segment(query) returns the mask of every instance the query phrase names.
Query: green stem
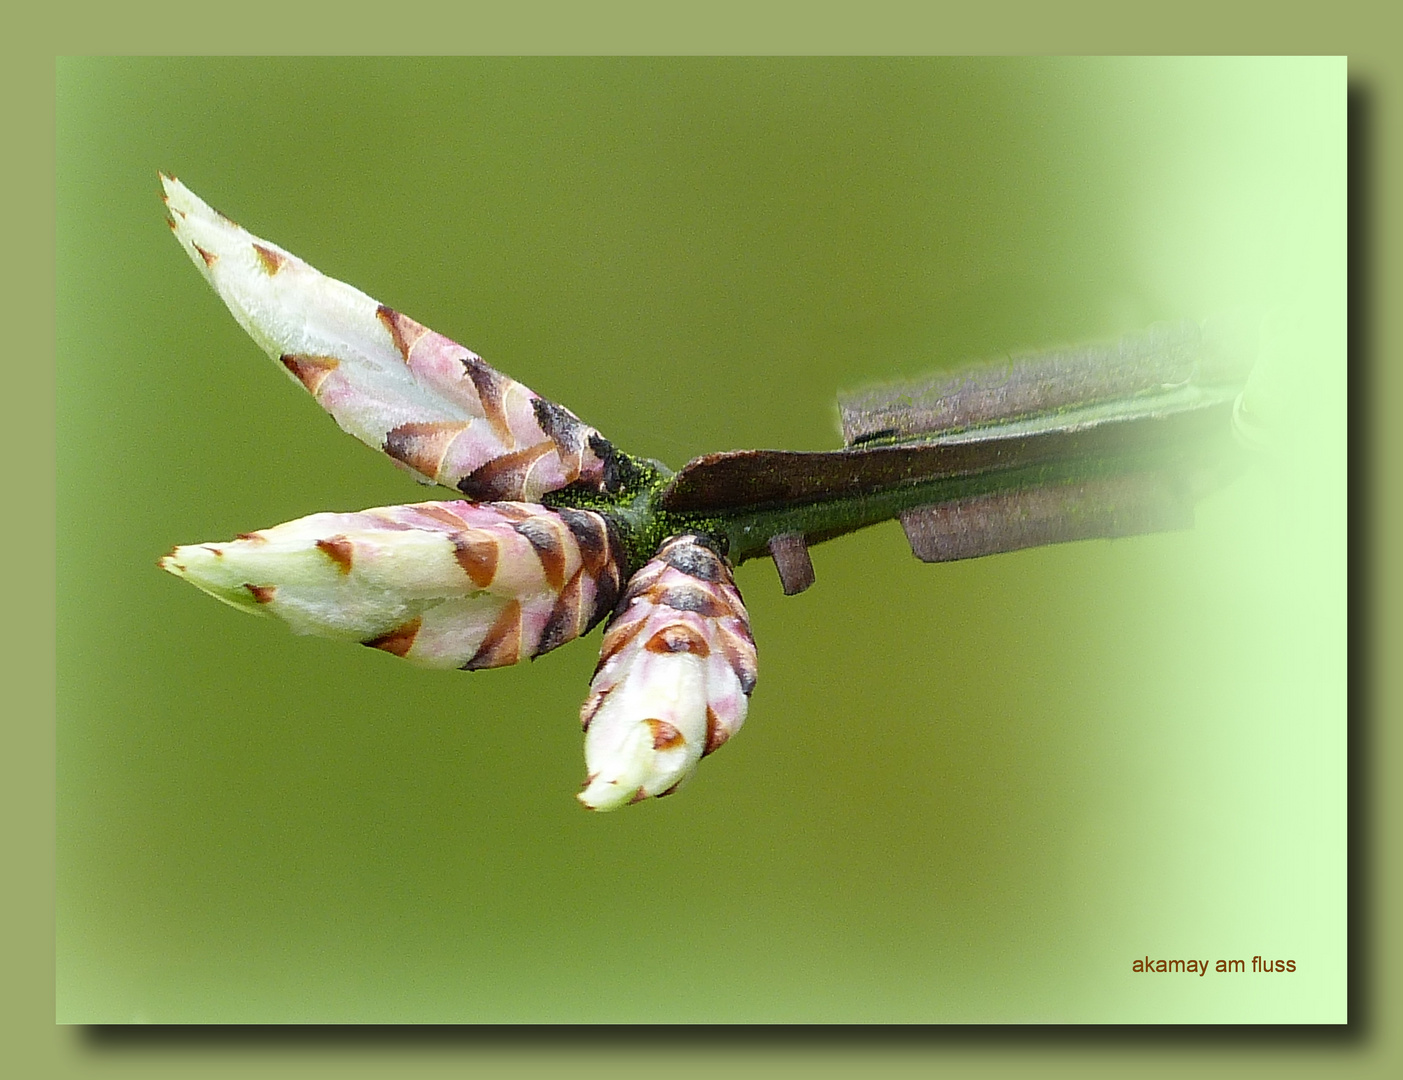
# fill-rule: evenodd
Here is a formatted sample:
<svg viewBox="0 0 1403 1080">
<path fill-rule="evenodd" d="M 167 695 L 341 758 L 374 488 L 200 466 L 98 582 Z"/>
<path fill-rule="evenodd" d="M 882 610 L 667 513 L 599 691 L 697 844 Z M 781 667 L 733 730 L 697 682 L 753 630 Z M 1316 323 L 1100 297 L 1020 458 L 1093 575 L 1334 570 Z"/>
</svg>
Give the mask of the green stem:
<svg viewBox="0 0 1403 1080">
<path fill-rule="evenodd" d="M 666 537 L 687 531 L 707 536 L 736 564 L 768 554 L 772 538 L 797 533 L 810 545 L 900 516 L 907 511 L 979 496 L 1124 475 L 1167 472 L 1182 480 L 1185 492 L 1231 468 L 1237 457 L 1231 434 L 1232 398 L 1222 394 L 1185 402 L 1136 400 L 1131 408 L 1092 417 L 1059 414 L 993 425 L 976 432 L 878 442 L 827 452 L 744 451 L 698 457 L 677 475 L 659 462 L 635 458 L 609 447 L 614 490 L 603 492 L 576 486 L 546 496 L 548 505 L 595 510 L 609 518 L 627 557 L 630 576 L 652 557 Z"/>
</svg>

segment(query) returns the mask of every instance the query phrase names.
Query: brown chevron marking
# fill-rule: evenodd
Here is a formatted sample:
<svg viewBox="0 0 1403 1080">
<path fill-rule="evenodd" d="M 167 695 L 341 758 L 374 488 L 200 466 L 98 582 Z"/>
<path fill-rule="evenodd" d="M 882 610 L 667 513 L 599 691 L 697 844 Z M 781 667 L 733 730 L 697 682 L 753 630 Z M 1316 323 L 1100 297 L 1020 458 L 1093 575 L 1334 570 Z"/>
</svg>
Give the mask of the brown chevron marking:
<svg viewBox="0 0 1403 1080">
<path fill-rule="evenodd" d="M 576 638 L 581 630 L 580 622 L 584 573 L 581 567 L 566 585 L 553 608 L 542 632 L 536 651 L 538 656 Z"/>
<path fill-rule="evenodd" d="M 664 589 L 657 597 L 656 602 L 677 610 L 694 612 L 707 618 L 713 618 L 730 613 L 729 606 L 722 603 L 710 592 L 702 588 L 687 584 L 677 584 Z"/>
<path fill-rule="evenodd" d="M 591 691 L 581 709 L 581 725 L 583 731 L 587 731 L 592 720 L 607 696 L 608 692 Z"/>
<path fill-rule="evenodd" d="M 626 624 L 616 621 L 605 634 L 602 644 L 600 657 L 595 671 L 596 675 L 610 659 L 616 655 L 637 636 L 647 622 L 646 616 Z"/>
<path fill-rule="evenodd" d="M 619 602 L 620 607 L 626 607 L 639 598 L 647 596 L 652 603 L 652 591 L 666 570 L 665 565 L 653 559 L 629 579 L 623 595 Z"/>
<path fill-rule="evenodd" d="M 466 526 L 466 522 L 459 516 L 444 506 L 432 503 L 417 504 L 414 508 L 418 515 L 428 518 L 447 526 L 457 531 L 461 530 Z"/>
<path fill-rule="evenodd" d="M 511 432 L 505 412 L 504 403 L 506 378 L 473 354 L 467 353 L 460 361 L 473 384 L 484 414 L 498 437 L 506 445 L 511 446 L 517 443 Z"/>
<path fill-rule="evenodd" d="M 405 657 L 411 649 L 422 624 L 422 617 L 416 616 L 408 622 L 384 634 L 364 642 L 366 646 L 382 650 L 401 658 Z"/>
<path fill-rule="evenodd" d="M 474 656 L 462 666 L 465 671 L 514 664 L 520 659 L 522 632 L 521 604 L 514 600 L 505 606 L 498 618 L 488 632 Z"/>
<path fill-rule="evenodd" d="M 733 585 L 722 584 L 717 587 L 717 596 L 728 607 L 730 615 L 737 619 L 744 629 L 744 636 L 750 638 L 748 615 L 738 589 Z"/>
<path fill-rule="evenodd" d="M 275 275 L 287 261 L 287 257 L 279 252 L 258 243 L 253 243 L 253 247 L 256 254 L 265 271 L 271 276 Z"/>
<path fill-rule="evenodd" d="M 260 586 L 246 583 L 244 586 L 251 594 L 257 603 L 262 604 L 267 604 L 273 599 L 276 591 L 276 586 Z"/>
<path fill-rule="evenodd" d="M 398 426 L 387 433 L 382 448 L 385 453 L 429 478 L 436 478 L 440 464 L 453 440 L 467 428 L 466 424 L 449 421 L 433 422 L 410 422 Z"/>
<path fill-rule="evenodd" d="M 583 565 L 590 575 L 597 575 L 609 557 L 609 540 L 604 520 L 595 513 L 568 508 L 562 508 L 556 511 L 575 537 L 580 553 Z"/>
<path fill-rule="evenodd" d="M 404 361 L 408 363 L 410 354 L 415 344 L 428 332 L 427 328 L 406 316 L 382 304 L 377 307 L 376 315 L 392 336 L 395 346 Z"/>
<path fill-rule="evenodd" d="M 614 610 L 618 597 L 620 587 L 618 566 L 612 560 L 602 568 L 595 581 L 594 607 L 585 629 L 590 629 Z"/>
<path fill-rule="evenodd" d="M 757 680 L 757 659 L 753 643 L 740 641 L 723 625 L 718 626 L 717 641 L 725 658 L 740 682 L 743 693 L 749 696 L 752 692 Z"/>
<path fill-rule="evenodd" d="M 650 637 L 644 647 L 648 651 L 657 654 L 664 654 L 684 652 L 704 658 L 709 655 L 710 650 L 704 638 L 693 628 L 681 623 L 676 623 L 662 628 Z"/>
<path fill-rule="evenodd" d="M 267 543 L 267 537 L 260 532 L 254 532 L 252 533 L 242 533 L 236 534 L 236 539 L 241 540 L 259 543 Z"/>
<path fill-rule="evenodd" d="M 640 786 L 630 800 L 628 805 L 632 805 L 645 800 L 649 797 L 648 796 L 644 787 Z"/>
<path fill-rule="evenodd" d="M 283 354 L 280 359 L 284 366 L 297 377 L 314 396 L 325 379 L 339 364 L 339 360 L 333 357 L 295 354 Z"/>
<path fill-rule="evenodd" d="M 666 790 L 658 793 L 657 798 L 662 798 L 673 794 L 681 787 L 687 776 L 684 776 Z"/>
<path fill-rule="evenodd" d="M 519 497 L 524 491 L 524 482 L 534 464 L 547 454 L 555 452 L 554 444 L 549 441 L 493 458 L 457 482 L 457 488 L 474 501 L 489 501 Z"/>
<path fill-rule="evenodd" d="M 338 535 L 333 537 L 316 541 L 315 546 L 335 562 L 343 575 L 349 574 L 352 564 L 353 544 L 345 535 Z"/>
<path fill-rule="evenodd" d="M 703 757 L 712 753 L 728 740 L 729 734 L 721 724 L 713 709 L 708 705 L 706 712 L 706 744 L 702 753 Z"/>
<path fill-rule="evenodd" d="M 178 227 L 176 221 L 172 218 L 168 218 L 168 225 L 172 232 L 177 231 Z M 185 215 L 180 215 L 183 217 Z"/>
<path fill-rule="evenodd" d="M 471 533 L 459 533 L 452 537 L 455 558 L 464 571 L 478 588 L 484 589 L 491 585 L 496 573 L 499 555 L 498 542 L 494 539 Z"/>
<path fill-rule="evenodd" d="M 670 749 L 683 744 L 685 740 L 681 733 L 673 724 L 657 719 L 647 719 L 643 722 L 649 727 L 653 737 L 653 749 L 658 750 Z"/>
<path fill-rule="evenodd" d="M 535 517 L 542 512 L 542 508 L 538 506 L 516 504 L 509 502 L 494 502 L 490 504 L 494 511 L 504 519 L 514 522 L 521 522 Z"/>
<path fill-rule="evenodd" d="M 219 256 L 204 249 L 197 244 L 192 243 L 192 246 L 195 250 L 202 258 L 208 267 L 212 267 L 217 260 Z"/>
<path fill-rule="evenodd" d="M 556 525 L 546 516 L 537 516 L 515 525 L 515 530 L 529 541 L 539 560 L 548 586 L 555 592 L 560 593 L 565 583 L 566 556 L 562 538 Z"/>
</svg>

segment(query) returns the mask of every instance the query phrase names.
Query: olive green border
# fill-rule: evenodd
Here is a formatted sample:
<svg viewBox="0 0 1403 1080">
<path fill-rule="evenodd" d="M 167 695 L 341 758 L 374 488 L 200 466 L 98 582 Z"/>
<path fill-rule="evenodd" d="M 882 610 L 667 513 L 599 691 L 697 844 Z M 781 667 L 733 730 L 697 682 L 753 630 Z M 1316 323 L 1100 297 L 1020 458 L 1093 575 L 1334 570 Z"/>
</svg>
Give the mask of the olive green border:
<svg viewBox="0 0 1403 1080">
<path fill-rule="evenodd" d="M 1190 2 L 1132 10 L 1117 3 L 943 5 L 909 2 L 836 5 L 746 3 L 461 5 L 448 19 L 430 14 L 437 5 L 337 6 L 334 15 L 263 1 L 232 6 L 50 4 L 28 31 L 11 23 L 12 52 L 2 69 L 7 107 L 5 292 L 12 452 L 23 455 L 22 479 L 6 492 L 7 698 L 1 788 L 6 832 L 0 1056 L 13 1076 L 395 1076 L 665 1073 L 673 1078 L 727 1072 L 898 1075 L 1074 1072 L 1084 1075 L 1172 1075 L 1219 1066 L 1237 1076 L 1252 1068 L 1278 1075 L 1390 1075 L 1403 1059 L 1396 991 L 1403 955 L 1397 930 L 1399 803 L 1390 780 L 1399 775 L 1399 678 L 1382 661 L 1399 655 L 1400 575 L 1386 563 L 1371 564 L 1398 535 L 1400 434 L 1385 420 L 1403 400 L 1397 341 L 1399 223 L 1393 207 L 1376 207 L 1365 219 L 1374 268 L 1352 263 L 1353 289 L 1371 289 L 1370 364 L 1353 370 L 1352 467 L 1364 484 L 1352 491 L 1354 588 L 1352 703 L 1371 753 L 1355 763 L 1352 827 L 1369 845 L 1352 853 L 1357 887 L 1353 944 L 1370 977 L 1352 984 L 1352 1030 L 1242 1029 L 803 1033 L 481 1033 L 374 1038 L 348 1033 L 249 1040 L 192 1032 L 182 1038 L 108 1039 L 53 1024 L 54 520 L 54 92 L 56 55 L 102 52 L 398 51 L 655 53 L 1046 52 L 1088 53 L 1312 52 L 1351 55 L 1351 78 L 1365 108 L 1374 199 L 1398 188 L 1401 59 L 1386 49 L 1397 33 L 1368 2 L 1317 7 L 1310 21 L 1284 14 L 1279 5 Z"/>
</svg>

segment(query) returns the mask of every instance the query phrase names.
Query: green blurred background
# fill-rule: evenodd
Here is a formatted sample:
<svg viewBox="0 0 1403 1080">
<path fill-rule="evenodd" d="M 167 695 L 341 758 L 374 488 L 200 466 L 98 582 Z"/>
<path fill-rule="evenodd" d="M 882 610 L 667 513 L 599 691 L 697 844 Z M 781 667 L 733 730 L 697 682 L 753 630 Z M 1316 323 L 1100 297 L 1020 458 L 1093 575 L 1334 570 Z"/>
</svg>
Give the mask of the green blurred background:
<svg viewBox="0 0 1403 1080">
<path fill-rule="evenodd" d="M 1344 60 L 70 60 L 58 65 L 58 1003 L 59 1021 L 1339 1021 L 1345 1018 L 1345 69 Z M 786 599 L 766 561 L 739 569 L 762 660 L 747 727 L 678 797 L 607 815 L 585 814 L 572 798 L 584 776 L 577 713 L 596 655 L 598 635 L 515 670 L 436 674 L 240 615 L 155 569 L 172 544 L 218 539 L 306 514 L 438 497 L 338 430 L 241 332 L 168 235 L 156 190 L 160 167 L 244 225 L 463 343 L 633 451 L 671 463 L 728 447 L 834 447 L 837 388 L 1021 348 L 1115 335 L 1166 318 L 1245 314 L 1263 327 L 1252 396 L 1274 439 L 1248 475 L 1202 503 L 1194 532 L 1059 546 L 938 567 L 916 562 L 894 523 L 815 548 L 816 588 Z M 1133 975 L 1142 957 L 1295 959 L 1295 975 Z"/>
</svg>

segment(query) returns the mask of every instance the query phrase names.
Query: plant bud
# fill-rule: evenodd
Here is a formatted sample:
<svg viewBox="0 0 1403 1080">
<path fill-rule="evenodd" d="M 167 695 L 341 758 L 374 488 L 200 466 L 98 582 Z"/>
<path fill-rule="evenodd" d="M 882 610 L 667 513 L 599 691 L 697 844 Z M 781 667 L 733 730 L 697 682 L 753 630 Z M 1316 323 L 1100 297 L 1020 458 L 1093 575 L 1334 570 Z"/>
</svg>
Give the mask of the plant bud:
<svg viewBox="0 0 1403 1080">
<path fill-rule="evenodd" d="M 578 799 L 591 810 L 610 810 L 645 798 L 670 794 L 693 773 L 699 760 L 719 747 L 741 727 L 756 677 L 756 653 L 747 614 L 727 561 L 695 535 L 680 535 L 665 542 L 655 557 L 631 579 L 604 638 L 600 660 L 582 713 L 588 780 Z"/>
<path fill-rule="evenodd" d="M 207 205 L 174 178 L 161 175 L 165 199 L 177 239 L 247 333 L 324 407 L 344 430 L 387 455 L 421 479 L 457 489 L 476 501 L 515 499 L 536 502 L 544 494 L 578 481 L 601 488 L 612 447 L 567 409 L 546 400 L 486 364 L 479 356 L 346 284 L 330 278 L 275 244 L 257 238 Z"/>
<path fill-rule="evenodd" d="M 222 543 L 176 547 L 158 565 L 241 610 L 277 616 L 296 632 L 356 641 L 427 667 L 474 669 L 507 665 L 542 654 L 586 632 L 614 607 L 621 583 L 617 556 L 606 521 L 595 513 L 510 502 L 479 504 L 457 501 L 377 508 L 357 513 L 319 513 Z"/>
</svg>

